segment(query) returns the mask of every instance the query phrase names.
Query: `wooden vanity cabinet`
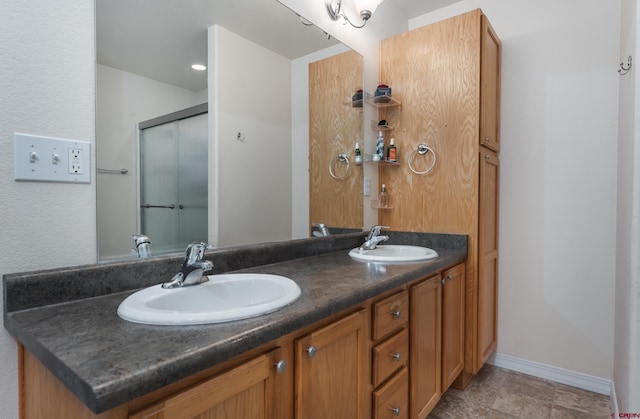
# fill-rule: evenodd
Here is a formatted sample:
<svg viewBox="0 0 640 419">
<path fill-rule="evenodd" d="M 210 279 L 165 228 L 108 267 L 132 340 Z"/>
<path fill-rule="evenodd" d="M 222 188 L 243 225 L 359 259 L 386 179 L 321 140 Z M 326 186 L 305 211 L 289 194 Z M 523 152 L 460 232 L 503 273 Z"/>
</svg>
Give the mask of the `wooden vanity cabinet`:
<svg viewBox="0 0 640 419">
<path fill-rule="evenodd" d="M 478 358 L 480 363 L 484 364 L 497 347 L 497 312 L 498 290 L 498 235 L 499 169 L 500 163 L 497 153 L 482 147 L 480 153 L 480 177 L 479 242 L 478 279 L 477 298 L 478 328 L 477 332 Z"/>
<path fill-rule="evenodd" d="M 281 390 L 275 386 L 278 370 L 274 367 L 279 360 L 280 350 L 276 349 L 253 359 L 203 382 L 130 415 L 129 419 L 205 418 L 210 419 L 244 418 L 265 419 L 279 419 L 274 403 L 276 391 Z"/>
<path fill-rule="evenodd" d="M 394 94 L 402 98 L 402 108 L 395 116 L 394 132 L 399 133 L 395 138 L 399 156 L 399 170 L 379 170 L 379 182 L 385 184 L 394 202 L 393 208 L 378 212 L 378 222 L 395 230 L 464 234 L 468 236 L 468 253 L 465 272 L 465 305 L 464 368 L 453 385 L 463 389 L 472 376 L 477 373 L 497 346 L 497 319 L 498 256 L 497 237 L 498 179 L 497 163 L 500 144 L 500 114 L 501 44 L 487 18 L 479 8 L 466 13 L 421 27 L 381 41 L 380 48 L 380 80 L 393 87 Z M 406 159 L 411 155 L 414 167 L 419 170 L 434 161 L 431 151 L 422 156 L 415 152 L 421 141 L 433 150 L 437 159 L 432 171 L 423 175 L 411 172 Z M 487 161 L 485 155 L 489 155 L 490 175 L 483 175 Z"/>
<path fill-rule="evenodd" d="M 464 342 L 465 290 L 464 286 L 465 274 L 465 269 L 464 264 L 460 264 L 443 272 L 441 281 L 442 285 L 442 382 L 442 392 L 444 393 L 453 383 L 464 368 Z"/>
<path fill-rule="evenodd" d="M 399 291 L 372 304 L 372 372 L 371 379 L 373 387 L 373 419 L 409 418 L 409 334 L 408 327 L 410 319 L 409 297 L 407 290 L 403 288 Z"/>
<path fill-rule="evenodd" d="M 93 419 L 246 418 L 305 419 L 330 418 L 369 419 L 425 419 L 462 367 L 464 296 L 464 263 L 432 276 L 403 285 L 341 313 L 332 316 L 215 366 L 100 414 L 94 414 L 30 353 L 20 346 L 20 374 L 21 418 L 63 417 Z"/>
<path fill-rule="evenodd" d="M 501 69 L 501 43 L 486 16 L 481 15 L 481 58 L 480 67 L 481 71 L 480 76 L 480 144 L 496 152 L 499 152 L 500 146 L 500 91 Z"/>
<path fill-rule="evenodd" d="M 368 354 L 369 333 L 367 329 L 368 323 L 367 319 L 368 311 L 363 309 L 331 324 L 296 340 L 296 350 L 295 373 L 296 377 L 295 414 L 296 419 L 333 418 L 345 418 L 364 419 L 370 417 L 370 388 L 368 384 L 368 374 L 370 362 Z"/>
<path fill-rule="evenodd" d="M 410 367 L 411 419 L 425 419 L 439 400 L 442 393 L 441 376 L 442 300 L 442 287 L 440 274 L 425 280 L 410 288 L 410 334 L 411 338 L 410 355 Z"/>
</svg>

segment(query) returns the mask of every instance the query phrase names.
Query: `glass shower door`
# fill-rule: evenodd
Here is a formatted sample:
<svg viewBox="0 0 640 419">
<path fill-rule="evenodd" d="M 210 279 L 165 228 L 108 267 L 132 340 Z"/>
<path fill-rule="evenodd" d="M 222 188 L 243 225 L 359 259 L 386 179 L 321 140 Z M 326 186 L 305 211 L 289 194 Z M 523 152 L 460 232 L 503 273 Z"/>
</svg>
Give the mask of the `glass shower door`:
<svg viewBox="0 0 640 419">
<path fill-rule="evenodd" d="M 208 196 L 207 189 L 208 181 L 207 152 L 208 144 L 207 113 L 143 129 L 140 134 L 141 206 L 141 232 L 151 238 L 154 254 L 163 254 L 184 251 L 188 244 L 195 241 L 207 242 L 207 202 Z"/>
</svg>

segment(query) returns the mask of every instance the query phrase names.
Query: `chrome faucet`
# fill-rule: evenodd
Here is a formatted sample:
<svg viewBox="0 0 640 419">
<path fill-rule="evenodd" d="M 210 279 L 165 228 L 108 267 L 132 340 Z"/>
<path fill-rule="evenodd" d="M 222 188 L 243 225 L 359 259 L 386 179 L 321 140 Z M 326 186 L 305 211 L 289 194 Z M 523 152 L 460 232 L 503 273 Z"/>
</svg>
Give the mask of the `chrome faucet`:
<svg viewBox="0 0 640 419">
<path fill-rule="evenodd" d="M 162 289 L 175 288 L 199 284 L 208 280 L 205 274 L 213 269 L 214 266 L 212 262 L 206 260 L 202 260 L 207 244 L 200 242 L 196 242 L 188 245 L 186 251 L 185 258 L 181 266 L 181 270 L 168 282 L 162 284 Z"/>
<path fill-rule="evenodd" d="M 313 231 L 313 236 L 318 237 L 325 237 L 330 235 L 330 233 L 325 223 L 313 223 L 313 226 L 318 228 L 318 231 Z"/>
<path fill-rule="evenodd" d="M 370 231 L 364 243 L 359 248 L 361 252 L 368 250 L 372 250 L 376 248 L 376 247 L 380 242 L 385 241 L 389 239 L 389 237 L 385 235 L 381 236 L 380 235 L 381 230 L 391 228 L 388 226 L 381 226 L 373 226 Z"/>
</svg>

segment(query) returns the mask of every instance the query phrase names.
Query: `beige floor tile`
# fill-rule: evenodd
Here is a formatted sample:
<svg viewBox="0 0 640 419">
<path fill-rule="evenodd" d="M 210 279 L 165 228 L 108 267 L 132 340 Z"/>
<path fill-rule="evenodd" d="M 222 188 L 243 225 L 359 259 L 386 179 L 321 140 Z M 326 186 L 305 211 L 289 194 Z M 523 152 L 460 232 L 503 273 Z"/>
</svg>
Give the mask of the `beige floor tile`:
<svg viewBox="0 0 640 419">
<path fill-rule="evenodd" d="M 488 365 L 486 365 L 471 381 L 465 390 L 449 389 L 444 395 L 429 417 L 433 419 L 515 419 L 602 419 L 611 418 L 609 397 L 570 387 L 565 385 Z"/>
<path fill-rule="evenodd" d="M 554 401 L 554 406 L 557 406 L 575 410 L 598 417 L 610 417 L 611 411 L 610 404 L 610 400 L 608 396 L 597 394 L 583 390 L 560 384 L 558 384 Z"/>
<path fill-rule="evenodd" d="M 603 416 L 589 414 L 582 411 L 568 408 L 561 406 L 554 406 L 552 409 L 550 419 L 603 419 L 610 418 L 610 414 Z"/>
<path fill-rule="evenodd" d="M 509 414 L 497 411 L 492 410 L 486 418 L 487 419 L 518 419 L 518 416 L 514 416 Z"/>
</svg>

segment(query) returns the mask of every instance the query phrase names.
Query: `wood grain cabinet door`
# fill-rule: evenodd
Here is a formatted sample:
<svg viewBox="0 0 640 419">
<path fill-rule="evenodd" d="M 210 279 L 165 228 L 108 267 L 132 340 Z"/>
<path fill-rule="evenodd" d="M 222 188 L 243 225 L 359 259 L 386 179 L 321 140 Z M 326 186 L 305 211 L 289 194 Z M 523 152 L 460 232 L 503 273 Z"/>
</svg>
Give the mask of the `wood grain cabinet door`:
<svg viewBox="0 0 640 419">
<path fill-rule="evenodd" d="M 441 279 L 439 275 L 430 278 L 412 287 L 410 293 L 410 308 L 411 312 L 410 323 L 410 406 L 412 419 L 424 419 L 435 406 L 441 397 L 441 306 L 442 290 Z"/>
<path fill-rule="evenodd" d="M 443 284 L 442 295 L 442 390 L 443 394 L 452 384 L 464 368 L 464 347 L 465 286 L 465 268 L 464 264 L 460 264 L 443 272 L 442 277 Z"/>
<path fill-rule="evenodd" d="M 485 16 L 483 14 L 481 25 L 481 75 L 480 94 L 481 98 L 480 111 L 480 144 L 498 152 L 500 147 L 499 125 L 500 117 L 500 99 L 501 43 Z"/>
<path fill-rule="evenodd" d="M 301 338 L 296 341 L 296 357 L 295 366 L 296 383 L 295 410 L 297 419 L 315 419 L 334 418 L 369 419 L 370 413 L 371 395 L 369 385 L 370 358 L 368 355 L 367 310 L 363 309 Z"/>
<path fill-rule="evenodd" d="M 479 267 L 477 298 L 478 298 L 478 352 L 476 358 L 481 362 L 476 367 L 480 368 L 497 347 L 497 310 L 498 288 L 498 236 L 499 160 L 496 154 L 486 149 L 481 148 L 480 155 L 480 200 L 479 223 L 479 247 L 478 251 Z"/>
<path fill-rule="evenodd" d="M 129 415 L 129 419 L 179 419 L 183 418 L 212 419 L 274 419 L 274 387 L 278 349 L 253 359 L 153 405 L 133 414 Z"/>
</svg>

